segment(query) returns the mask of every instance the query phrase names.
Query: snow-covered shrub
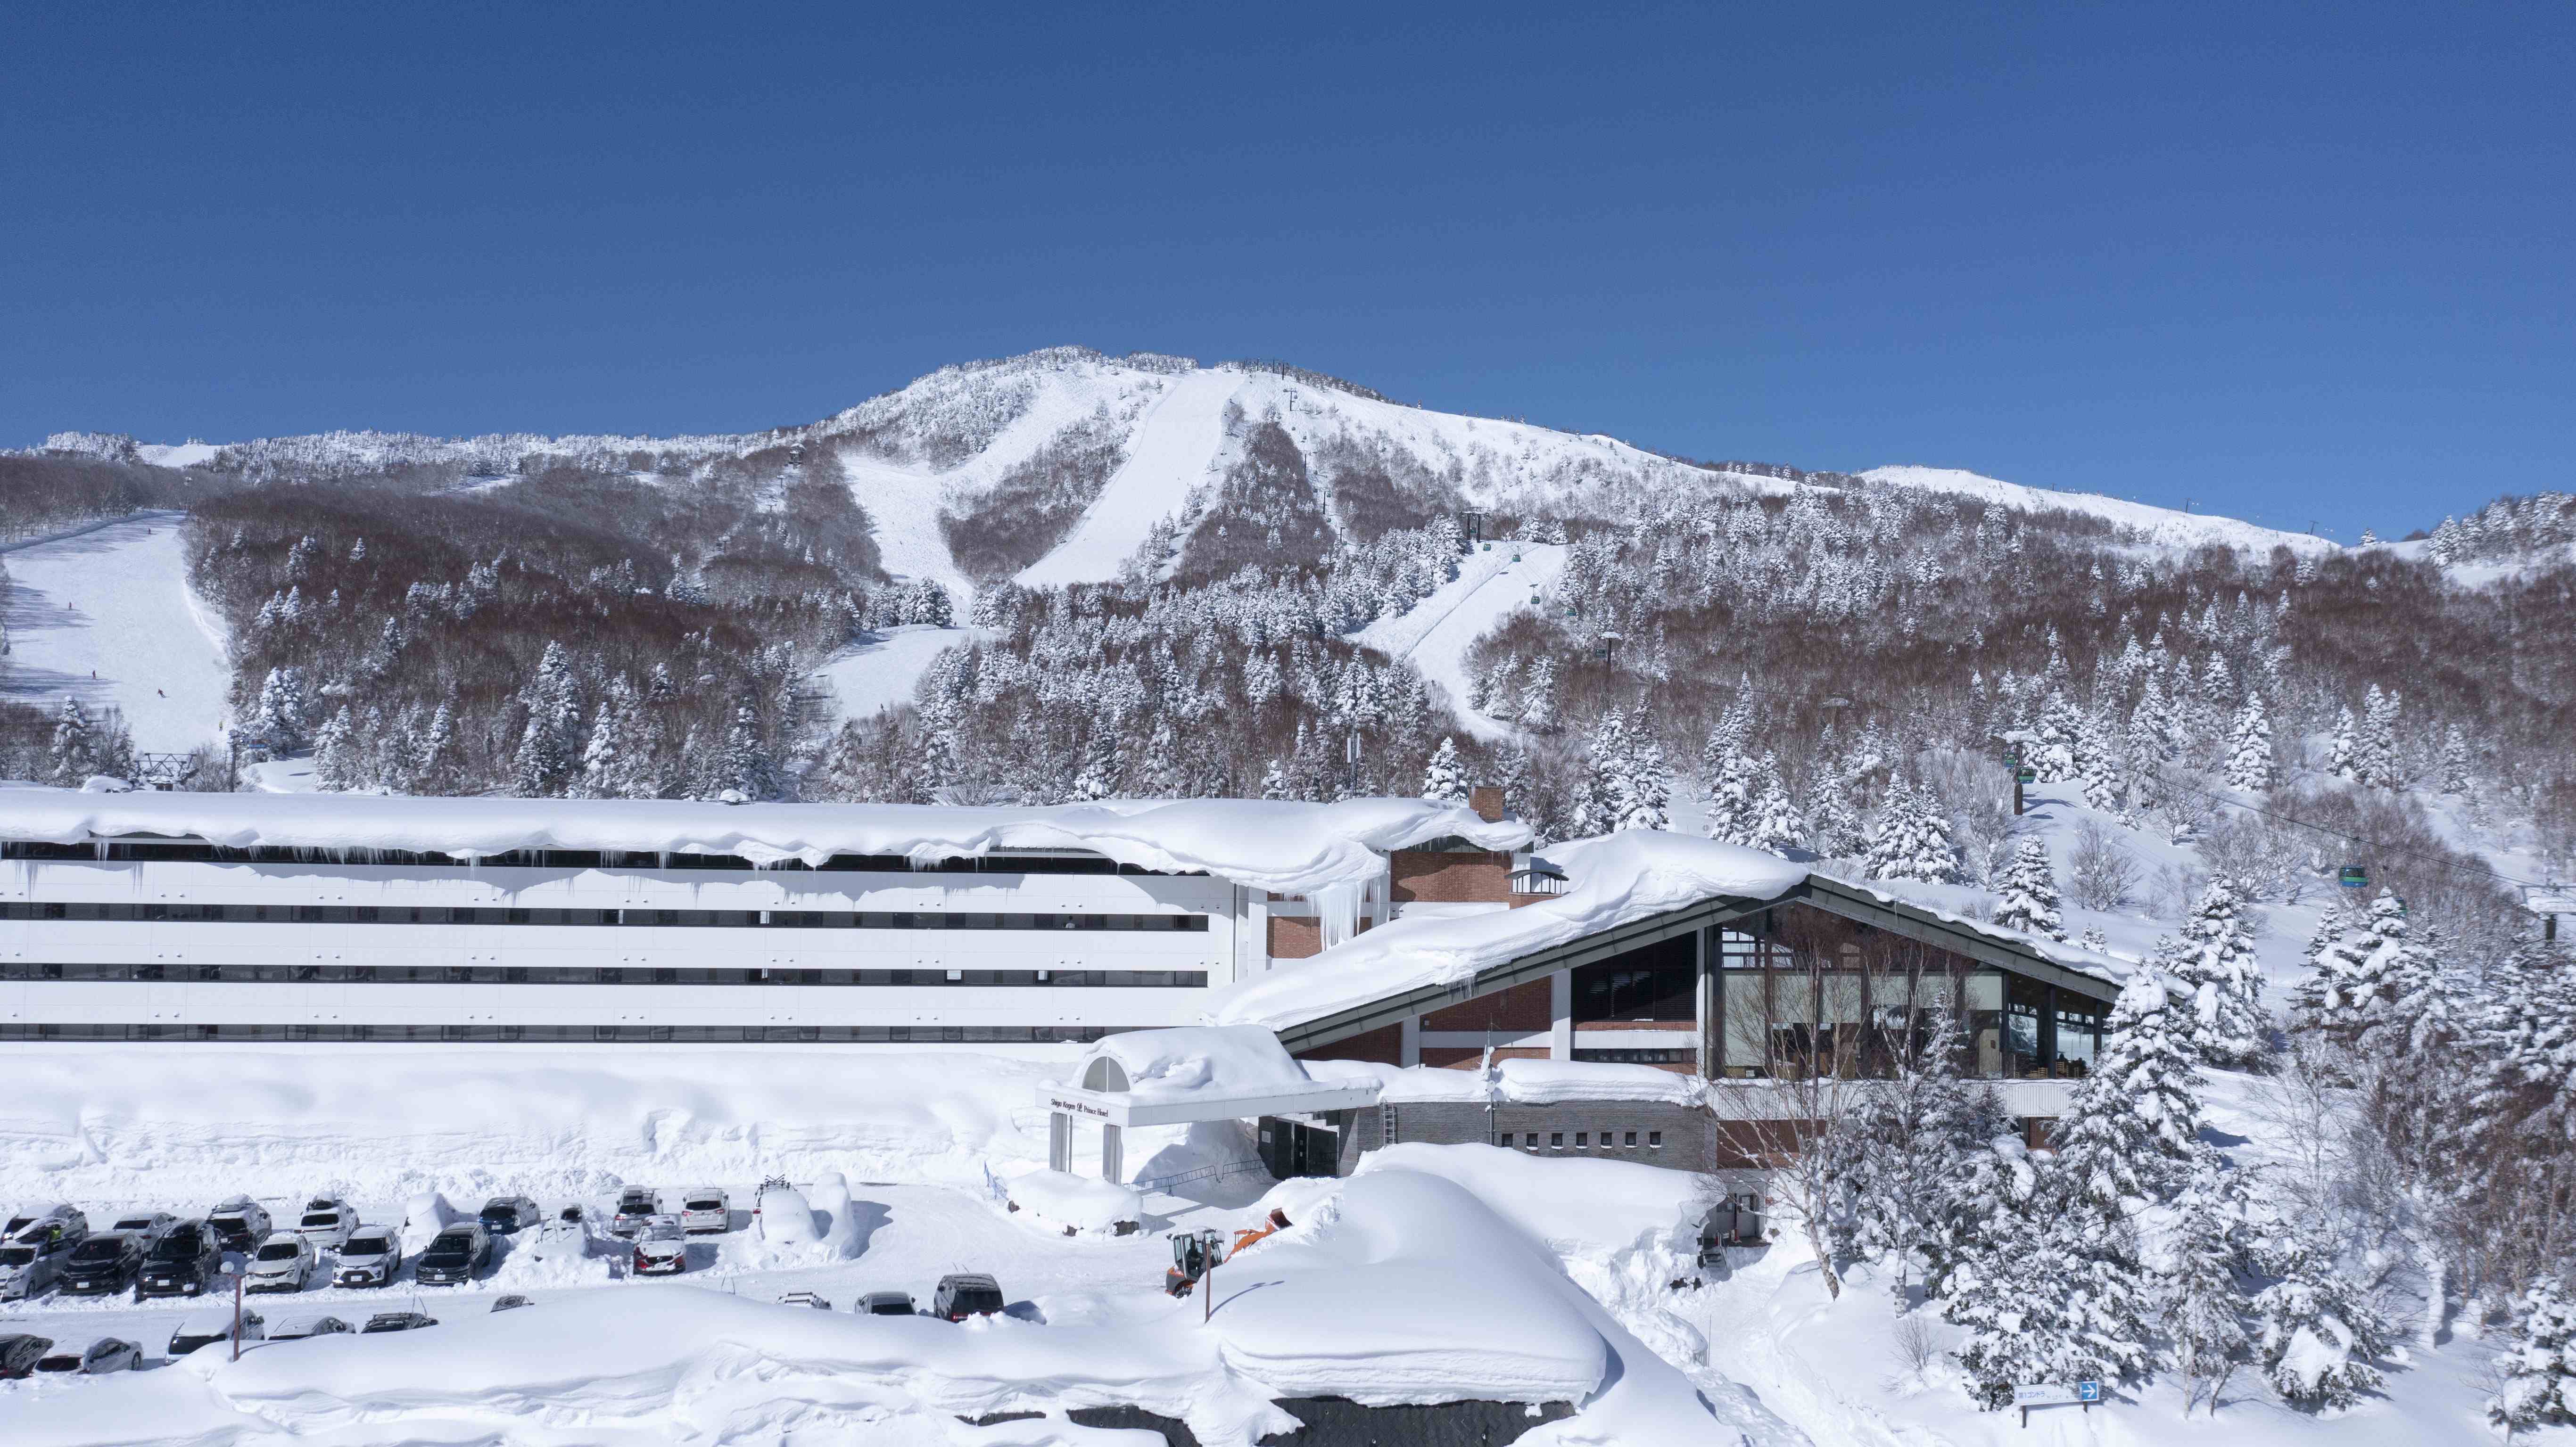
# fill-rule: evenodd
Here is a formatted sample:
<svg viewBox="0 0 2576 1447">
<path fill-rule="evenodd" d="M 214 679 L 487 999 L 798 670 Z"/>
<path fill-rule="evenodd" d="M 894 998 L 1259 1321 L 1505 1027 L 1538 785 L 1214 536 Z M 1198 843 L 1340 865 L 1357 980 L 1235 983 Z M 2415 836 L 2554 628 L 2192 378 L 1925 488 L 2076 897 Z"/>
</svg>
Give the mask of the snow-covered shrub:
<svg viewBox="0 0 2576 1447">
<path fill-rule="evenodd" d="M 2510 1344 L 2498 1359 L 2504 1378 L 2498 1394 L 2487 1404 L 2488 1421 L 2509 1434 L 2519 1429 L 2576 1422 L 2576 1311 L 2566 1300 L 2558 1282 L 2547 1277 L 2533 1283 L 2515 1303 Z"/>
<path fill-rule="evenodd" d="M 2382 1385 L 2382 1376 L 2370 1361 L 2386 1354 L 2392 1344 L 2389 1327 L 2356 1286 L 2341 1275 L 2311 1247 L 2295 1243 L 2278 1250 L 2269 1266 L 2279 1279 L 2256 1295 L 2252 1304 L 2258 1324 L 2255 1339 L 2258 1360 L 2267 1379 L 2283 1400 L 2309 1408 L 2348 1408 Z"/>
</svg>

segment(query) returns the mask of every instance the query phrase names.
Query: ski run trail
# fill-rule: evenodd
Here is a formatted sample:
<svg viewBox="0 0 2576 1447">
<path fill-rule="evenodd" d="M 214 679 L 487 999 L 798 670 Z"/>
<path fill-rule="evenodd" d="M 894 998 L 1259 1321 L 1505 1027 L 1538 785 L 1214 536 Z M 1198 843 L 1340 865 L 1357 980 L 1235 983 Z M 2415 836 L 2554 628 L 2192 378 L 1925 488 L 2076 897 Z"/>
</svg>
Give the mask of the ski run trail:
<svg viewBox="0 0 2576 1447">
<path fill-rule="evenodd" d="M 1125 460 L 1065 540 L 1017 576 L 1021 586 L 1044 588 L 1113 580 L 1121 563 L 1140 549 L 1156 521 L 1178 512 L 1191 487 L 1211 472 L 1223 438 L 1223 411 L 1242 379 L 1231 373 L 1202 369 L 1183 376 L 1156 401 L 1132 435 Z"/>
<path fill-rule="evenodd" d="M 1567 549 L 1561 545 L 1499 541 L 1483 545 L 1460 562 L 1459 575 L 1400 616 L 1381 618 L 1354 636 L 1357 642 L 1412 664 L 1427 680 L 1445 689 L 1462 723 L 1477 738 L 1491 743 L 1512 736 L 1513 727 L 1470 708 L 1466 656 L 1473 643 L 1498 627 L 1511 613 L 1544 597 L 1562 570 Z"/>
<path fill-rule="evenodd" d="M 10 580 L 0 610 L 8 631 L 11 652 L 0 660 L 0 694 L 52 711 L 69 695 L 94 715 L 108 704 L 121 708 L 139 752 L 182 752 L 221 740 L 231 673 L 220 623 L 188 587 L 180 512 L 153 512 L 0 552 Z"/>
</svg>

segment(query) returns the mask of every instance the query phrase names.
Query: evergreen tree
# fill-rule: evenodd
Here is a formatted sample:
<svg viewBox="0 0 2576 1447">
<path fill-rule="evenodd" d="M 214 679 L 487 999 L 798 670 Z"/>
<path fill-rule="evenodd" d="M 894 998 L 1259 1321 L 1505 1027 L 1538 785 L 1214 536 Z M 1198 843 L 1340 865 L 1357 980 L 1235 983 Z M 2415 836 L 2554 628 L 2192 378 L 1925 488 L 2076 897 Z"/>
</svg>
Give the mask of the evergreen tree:
<svg viewBox="0 0 2576 1447">
<path fill-rule="evenodd" d="M 2259 1058 L 2268 1023 L 2260 1003 L 2262 977 L 2251 934 L 2241 918 L 2237 891 L 2226 875 L 2214 875 L 2184 923 L 2182 939 L 2163 952 L 2159 966 L 2192 995 L 2182 1028 L 2197 1058 L 2222 1066 L 2244 1066 Z"/>
<path fill-rule="evenodd" d="M 270 669 L 263 684 L 252 727 L 258 743 L 275 755 L 290 752 L 304 743 L 303 721 L 306 708 L 301 671 L 290 666 Z"/>
<path fill-rule="evenodd" d="M 2118 812 L 2127 790 L 2127 781 L 2111 743 L 2107 723 L 2099 713 L 2082 714 L 2078 734 L 2078 766 L 2085 799 L 2088 807 L 2107 812 Z"/>
<path fill-rule="evenodd" d="M 2429 954 L 2411 943 L 2403 905 L 2384 888 L 2362 917 L 2345 915 L 2341 932 L 2318 957 L 2316 967 L 2293 993 L 2294 1018 L 2301 1027 L 2314 1029 L 2347 1046 L 2366 1050 L 2375 1040 L 2395 1045 L 2411 1042 L 2425 1028 L 2448 1020 L 2427 1020 L 2425 1010 L 2449 1013 L 2438 966 Z M 2405 1004 L 2409 994 L 2418 997 L 2413 1007 Z"/>
<path fill-rule="evenodd" d="M 66 787 L 79 787 L 92 773 L 92 754 L 91 723 L 76 698 L 66 694 L 60 706 L 48 758 L 49 776 L 53 783 Z"/>
<path fill-rule="evenodd" d="M 1893 1263 L 1900 1281 L 1919 1263 L 1932 1281 L 1945 1277 L 1951 1227 L 1978 1202 L 1962 1199 L 1962 1188 L 1976 1176 L 1975 1161 L 2010 1125 L 1991 1086 L 1974 1085 L 1961 1075 L 1961 1035 L 1944 999 L 1924 1019 L 1925 1050 L 1901 1052 L 1892 1078 L 1868 1094 L 1850 1125 L 1835 1135 L 1839 1183 L 1851 1249 Z"/>
<path fill-rule="evenodd" d="M 2032 932 L 2063 943 L 2067 938 L 2060 915 L 2059 898 L 2046 848 L 2038 838 L 2024 839 L 2017 847 L 1996 887 L 2000 896 L 1993 921 L 2001 927 Z"/>
<path fill-rule="evenodd" d="M 2464 797 L 2471 789 L 2472 756 L 2465 736 L 2459 725 L 2454 723 L 2447 729 L 2441 757 L 2442 793 Z"/>
<path fill-rule="evenodd" d="M 1968 1338 L 1955 1353 L 1972 1400 L 1989 1411 L 2010 1407 L 2014 1386 L 2033 1382 L 2132 1379 L 2148 1367 L 2154 1300 L 2139 1264 L 2133 1231 L 2126 1220 L 2070 1186 L 2061 1165 L 2020 1154 L 2014 1141 L 1997 1144 L 2019 1158 L 1995 1182 L 2002 1186 L 1969 1234 L 1972 1243 L 1943 1285 L 1943 1316 L 1968 1328 Z"/>
<path fill-rule="evenodd" d="M 1587 770 L 1575 821 L 1576 830 L 1588 836 L 1630 829 L 1661 830 L 1669 827 L 1668 792 L 1660 746 L 1649 737 L 1631 730 L 1621 709 L 1605 711 L 1587 738 Z"/>
<path fill-rule="evenodd" d="M 559 642 L 548 642 L 536 675 L 524 695 L 529 715 L 514 762 L 514 792 L 521 797 L 558 797 L 567 791 L 579 758 L 580 713 L 577 686 L 568 655 Z"/>
<path fill-rule="evenodd" d="M 328 791 L 345 791 L 361 786 L 355 720 L 351 709 L 343 704 L 315 736 L 313 756 L 313 775 L 317 789 Z"/>
<path fill-rule="evenodd" d="M 778 791 L 777 772 L 763 745 L 757 712 L 749 703 L 738 704 L 728 730 L 717 781 L 719 793 L 737 794 L 748 801 L 772 798 Z"/>
<path fill-rule="evenodd" d="M 1803 808 L 1805 844 L 1819 856 L 1831 859 L 1857 858 L 1868 842 L 1858 815 L 1845 795 L 1843 784 L 1828 768 L 1819 766 L 1810 775 Z"/>
<path fill-rule="evenodd" d="M 2099 1061 L 2073 1092 L 2056 1134 L 2059 1165 L 2071 1192 L 2099 1208 L 2107 1216 L 2122 1216 L 2172 1198 L 2192 1160 L 2201 1123 L 2193 1060 L 2163 983 L 2145 974 L 2131 980 L 2113 1007 Z"/>
<path fill-rule="evenodd" d="M 1121 765 L 1114 728 L 1096 725 L 1085 744 L 1082 764 L 1068 794 L 1068 802 L 1088 802 L 1116 796 Z M 1278 761 L 1273 759 L 1263 781 L 1263 798 L 1285 797 L 1285 778 Z"/>
<path fill-rule="evenodd" d="M 2347 706 L 2341 710 L 2330 743 L 2326 772 L 2335 777 L 2359 782 L 2366 781 L 2361 771 L 2356 723 L 2351 709 Z"/>
<path fill-rule="evenodd" d="M 1805 827 L 1784 782 L 1776 755 L 1766 751 L 1756 766 L 1756 784 L 1748 846 L 1782 855 L 1799 844 Z"/>
<path fill-rule="evenodd" d="M 1432 802 L 1464 803 L 1469 797 L 1469 788 L 1464 766 L 1459 758 L 1453 737 L 1444 736 L 1435 750 L 1426 768 L 1420 792 L 1422 797 Z"/>
<path fill-rule="evenodd" d="M 2205 1383 L 2212 1415 L 2227 1378 L 2252 1343 L 2243 1321 L 2248 1303 L 2243 1285 L 2251 1267 L 2247 1192 L 2238 1176 L 2220 1169 L 2213 1153 L 2205 1149 L 2195 1152 L 2187 1182 L 2173 1204 L 2173 1221 L 2159 1282 L 2160 1322 L 2185 1388 L 2185 1416 Z"/>
<path fill-rule="evenodd" d="M 1286 770 L 1278 758 L 1273 758 L 1269 762 L 1264 772 L 1261 784 L 1261 797 L 1266 800 L 1280 800 L 1292 797 L 1292 791 Z"/>
<path fill-rule="evenodd" d="M 1557 702 L 1556 672 L 1553 660 L 1543 656 L 1532 662 L 1518 701 L 1517 719 L 1525 727 L 1536 733 L 1552 733 L 1557 726 Z"/>
<path fill-rule="evenodd" d="M 1733 715 L 1713 729 L 1702 752 L 1700 778 L 1705 836 L 1723 843 L 1751 845 L 1755 831 L 1755 807 L 1758 784 L 1754 763 L 1744 750 L 1737 733 L 1728 727 Z"/>
<path fill-rule="evenodd" d="M 641 706 L 630 683 L 622 676 L 612 680 L 595 715 L 588 740 L 583 749 L 580 777 L 572 792 L 579 798 L 648 798 L 650 791 L 643 753 Z"/>
<path fill-rule="evenodd" d="M 2370 1360 L 2386 1355 L 2392 1344 L 2389 1327 L 2356 1285 L 2342 1276 L 2321 1253 L 2306 1243 L 2286 1239 L 2269 1244 L 2262 1265 L 2276 1280 L 2254 1296 L 2256 1358 L 2275 1391 L 2286 1401 L 2309 1408 L 2348 1408 L 2383 1382 Z"/>
<path fill-rule="evenodd" d="M 1949 821 L 1937 811 L 1932 801 L 1900 775 L 1892 779 L 1877 820 L 1871 829 L 1861 863 L 1866 877 L 1876 879 L 1912 879 L 1947 883 L 1956 877 L 1957 855 Z"/>
<path fill-rule="evenodd" d="M 2396 740 L 2396 728 L 2401 696 L 2372 684 L 2367 693 L 2363 720 L 2355 751 L 2354 773 L 2361 782 L 2384 788 L 2397 788 L 2403 785 Z"/>
<path fill-rule="evenodd" d="M 2505 1373 L 2502 1389 L 2486 1406 L 2489 1422 L 2507 1434 L 2533 1427 L 2576 1423 L 2576 1308 L 2570 1308 L 2557 1281 L 2543 1276 L 2529 1287 L 2514 1304 L 2509 1345 L 2497 1358 Z"/>
<path fill-rule="evenodd" d="M 2232 723 L 2225 767 L 2225 778 L 2229 787 L 2248 792 L 2262 793 L 2270 791 L 2274 776 L 2272 732 L 2260 698 L 2249 693 Z"/>
<path fill-rule="evenodd" d="M 451 706 L 443 700 L 416 742 L 411 764 L 412 792 L 441 796 L 453 790 L 457 769 L 454 720 Z"/>
</svg>

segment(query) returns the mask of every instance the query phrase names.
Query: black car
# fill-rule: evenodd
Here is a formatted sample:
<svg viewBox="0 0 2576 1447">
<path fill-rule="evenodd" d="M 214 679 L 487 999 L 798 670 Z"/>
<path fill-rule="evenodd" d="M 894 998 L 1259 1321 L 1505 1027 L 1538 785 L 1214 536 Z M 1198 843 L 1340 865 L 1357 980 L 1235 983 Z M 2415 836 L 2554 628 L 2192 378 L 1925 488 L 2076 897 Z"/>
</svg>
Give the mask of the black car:
<svg viewBox="0 0 2576 1447">
<path fill-rule="evenodd" d="M 491 1265 L 493 1257 L 492 1234 L 479 1222 L 451 1226 L 442 1231 L 417 1258 L 415 1280 L 423 1285 L 468 1283 Z"/>
<path fill-rule="evenodd" d="M 372 1315 L 362 1329 L 361 1334 L 376 1334 L 414 1330 L 438 1325 L 437 1320 L 417 1311 L 396 1311 Z"/>
<path fill-rule="evenodd" d="M 208 1222 L 222 1250 L 248 1254 L 265 1240 L 272 1228 L 271 1218 L 265 1208 L 247 1197 L 236 1197 L 217 1205 L 209 1213 Z"/>
<path fill-rule="evenodd" d="M 525 1228 L 537 1225 L 542 1220 L 542 1213 L 536 1202 L 524 1196 L 497 1196 L 487 1201 L 478 1214 L 481 1223 L 494 1234 L 511 1234 Z"/>
<path fill-rule="evenodd" d="M 953 1322 L 971 1315 L 997 1315 L 1005 1312 L 1005 1301 L 993 1276 L 979 1273 L 959 1273 L 943 1276 L 937 1284 L 930 1315 Z"/>
<path fill-rule="evenodd" d="M 199 1295 L 212 1288 L 221 1275 L 222 1249 L 213 1230 L 202 1222 L 186 1222 L 172 1228 L 157 1241 L 146 1254 L 135 1287 L 137 1301 L 153 1297 Z"/>
<path fill-rule="evenodd" d="M 75 1247 L 63 1266 L 60 1290 L 64 1295 L 101 1295 L 121 1292 L 136 1280 L 143 1257 L 143 1244 L 137 1236 L 125 1233 L 110 1233 L 91 1237 Z"/>
<path fill-rule="evenodd" d="M 53 1342 L 47 1338 L 26 1334 L 0 1335 L 0 1379 L 26 1377 L 34 1371 L 37 1365 L 51 1350 Z"/>
</svg>

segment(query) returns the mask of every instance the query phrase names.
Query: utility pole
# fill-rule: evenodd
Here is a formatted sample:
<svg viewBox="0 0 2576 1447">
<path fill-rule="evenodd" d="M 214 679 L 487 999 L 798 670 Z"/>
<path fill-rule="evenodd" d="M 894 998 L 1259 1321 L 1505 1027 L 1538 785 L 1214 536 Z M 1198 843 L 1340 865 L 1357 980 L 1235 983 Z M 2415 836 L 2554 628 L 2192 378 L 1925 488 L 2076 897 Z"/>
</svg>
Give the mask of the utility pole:
<svg viewBox="0 0 2576 1447">
<path fill-rule="evenodd" d="M 1356 725 L 1346 741 L 1346 761 L 1348 768 L 1348 796 L 1358 797 L 1360 786 L 1361 739 Z"/>
<path fill-rule="evenodd" d="M 2013 810 L 2015 817 L 2022 817 L 2026 812 L 2024 788 L 2026 782 L 2031 781 L 2036 772 L 2023 765 L 2023 745 L 2016 741 L 2013 751 Z"/>
</svg>

